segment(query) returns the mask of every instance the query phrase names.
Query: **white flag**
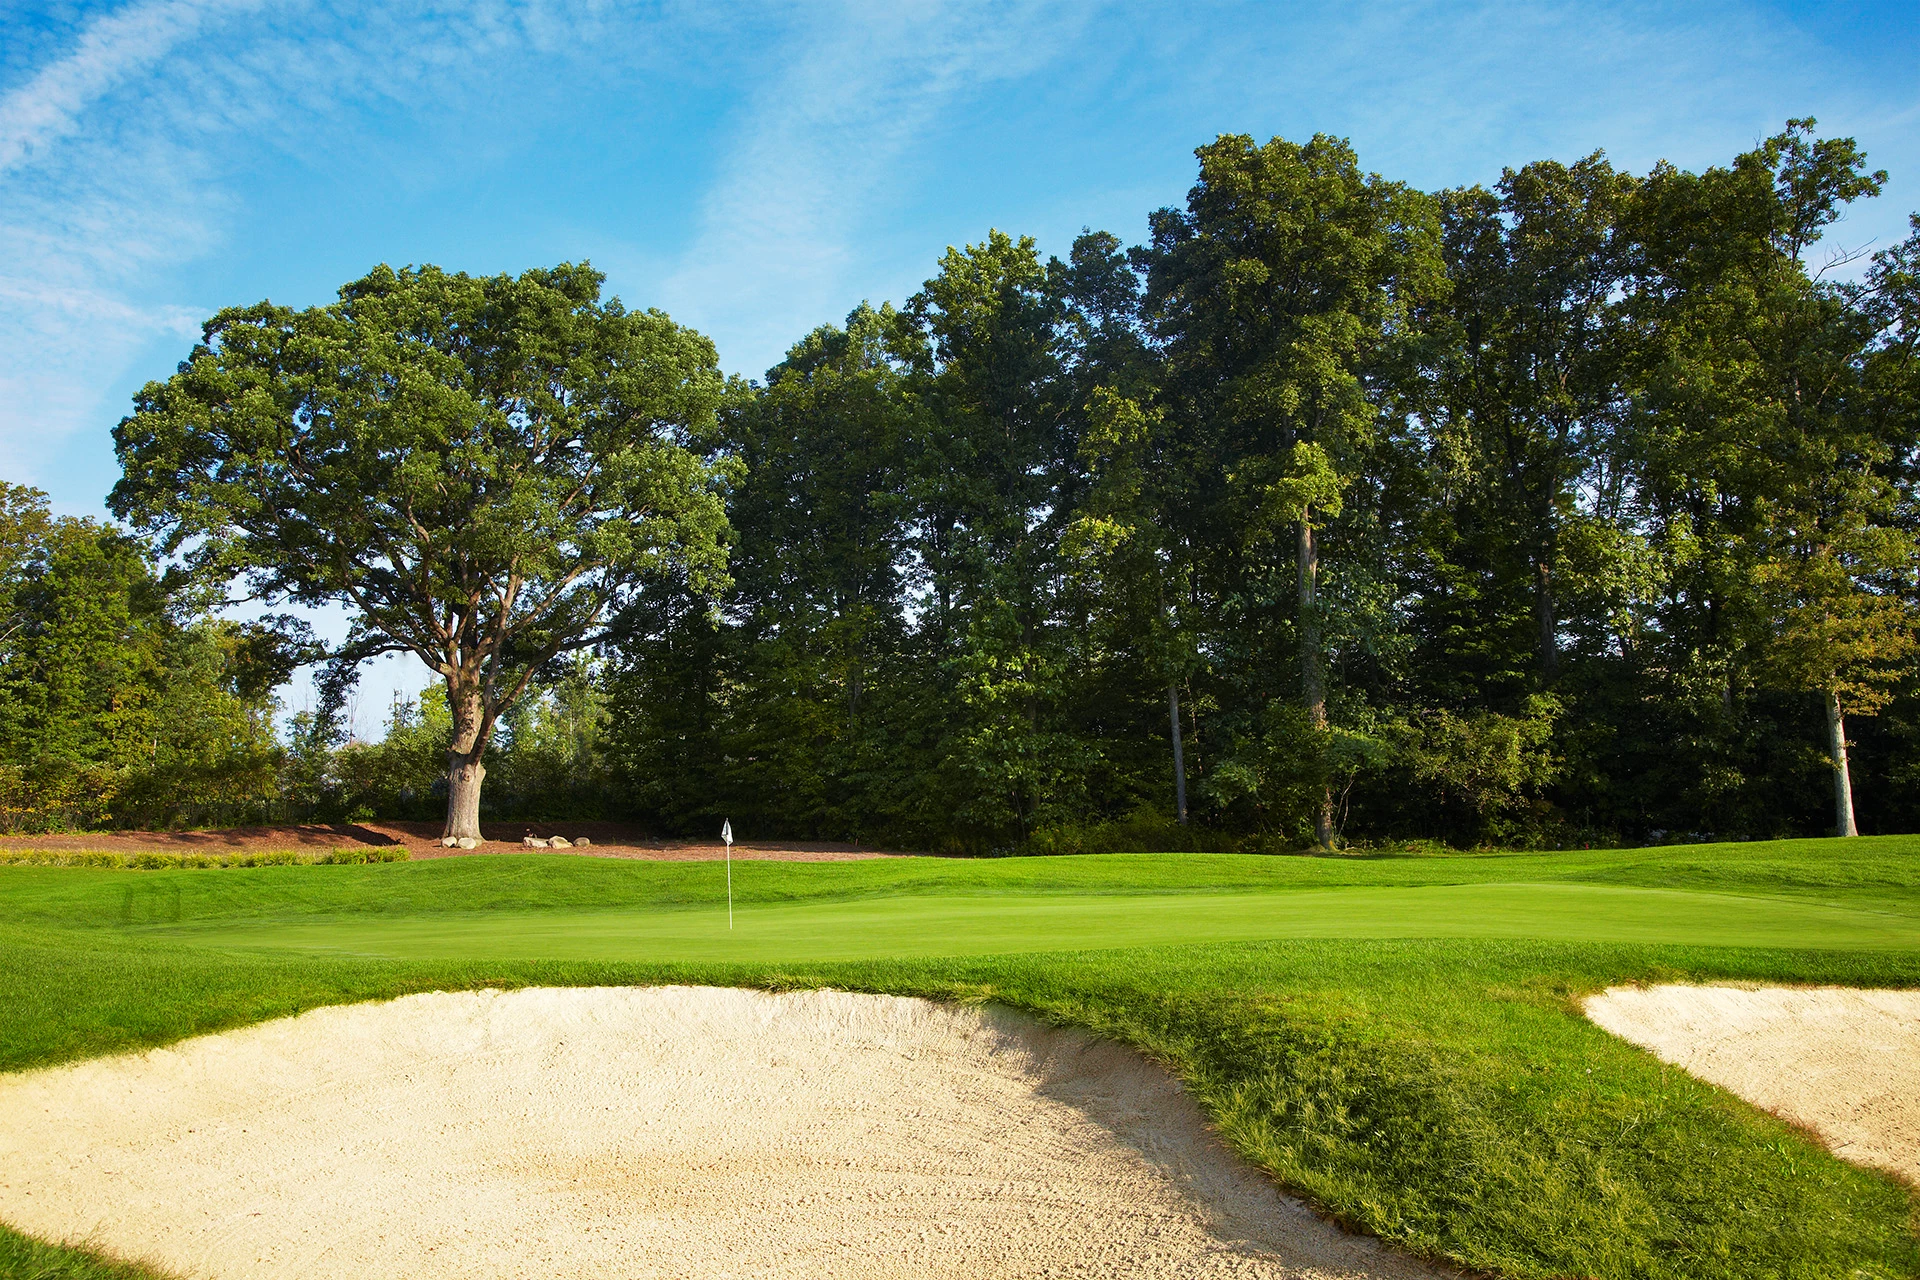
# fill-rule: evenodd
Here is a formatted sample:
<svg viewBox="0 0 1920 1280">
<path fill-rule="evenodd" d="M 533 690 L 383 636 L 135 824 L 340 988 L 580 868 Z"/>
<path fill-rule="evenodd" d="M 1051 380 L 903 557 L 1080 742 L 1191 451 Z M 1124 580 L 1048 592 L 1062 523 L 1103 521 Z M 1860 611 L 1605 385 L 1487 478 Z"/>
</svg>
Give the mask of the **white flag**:
<svg viewBox="0 0 1920 1280">
<path fill-rule="evenodd" d="M 722 838 L 727 847 L 726 870 L 729 930 L 733 928 L 733 897 L 731 885 L 731 846 L 733 842 L 730 820 L 723 820 Z"/>
</svg>

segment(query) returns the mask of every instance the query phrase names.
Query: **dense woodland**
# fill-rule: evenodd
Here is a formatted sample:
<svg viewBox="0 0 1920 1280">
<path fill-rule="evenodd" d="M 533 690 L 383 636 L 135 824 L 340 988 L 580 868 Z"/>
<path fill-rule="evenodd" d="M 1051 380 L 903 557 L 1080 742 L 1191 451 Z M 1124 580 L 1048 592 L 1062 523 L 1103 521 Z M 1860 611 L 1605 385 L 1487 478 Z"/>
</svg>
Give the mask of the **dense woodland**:
<svg viewBox="0 0 1920 1280">
<path fill-rule="evenodd" d="M 1914 489 L 1920 421 L 1920 230 L 1897 247 L 1851 246 L 1841 217 L 1886 182 L 1854 147 L 1799 122 L 1721 168 L 1622 173 L 1602 156 L 1509 169 L 1495 186 L 1426 193 L 1369 172 L 1345 141 L 1221 138 L 1203 148 L 1187 204 L 1153 213 L 1145 245 L 1085 232 L 1062 261 L 1002 232 L 944 254 L 920 293 L 807 333 L 760 383 L 718 379 L 682 434 L 724 504 L 726 561 L 657 559 L 645 581 L 595 599 L 593 644 L 551 643 L 523 662 L 528 684 L 474 740 L 458 690 L 395 708 L 383 742 L 345 739 L 346 672 L 379 644 L 324 654 L 292 623 L 223 621 L 234 564 L 151 535 L 157 431 L 191 374 L 149 387 L 122 432 L 124 527 L 52 517 L 31 489 L 5 490 L 0 693 L 0 799 L 12 828 L 438 816 L 447 806 L 450 739 L 487 761 L 483 816 L 628 818 L 673 833 L 733 824 L 740 833 L 979 852 L 1185 847 L 1270 850 L 1408 840 L 1543 845 L 1848 832 L 1847 794 L 1860 831 L 1920 830 L 1920 579 Z M 275 691 L 298 664 L 328 657 L 320 705 L 275 729 Z M 559 268 L 548 288 L 599 286 L 587 268 Z"/>
</svg>

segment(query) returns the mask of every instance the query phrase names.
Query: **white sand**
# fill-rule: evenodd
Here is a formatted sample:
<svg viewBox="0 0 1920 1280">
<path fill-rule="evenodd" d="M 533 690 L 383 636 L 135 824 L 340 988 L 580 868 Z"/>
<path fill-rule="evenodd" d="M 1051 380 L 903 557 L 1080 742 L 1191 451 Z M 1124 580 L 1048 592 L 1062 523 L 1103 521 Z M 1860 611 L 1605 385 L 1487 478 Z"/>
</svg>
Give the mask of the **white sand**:
<svg viewBox="0 0 1920 1280">
<path fill-rule="evenodd" d="M 1585 1012 L 1601 1027 L 1766 1110 L 1815 1131 L 1837 1155 L 1920 1184 L 1920 992 L 1832 988 L 1805 989 L 1666 985 L 1647 988 L 1614 988 L 1586 1000 Z"/>
<path fill-rule="evenodd" d="M 1224 1150 L 1171 1077 L 1126 1049 L 1009 1014 L 831 991 L 781 995 L 708 988 L 599 988 L 419 995 L 385 1003 L 327 1009 L 150 1052 L 0 1078 L 0 1218 L 40 1238 L 82 1241 L 185 1277 L 972 1277 L 1418 1277 L 1437 1273 L 1322 1223 Z"/>
</svg>

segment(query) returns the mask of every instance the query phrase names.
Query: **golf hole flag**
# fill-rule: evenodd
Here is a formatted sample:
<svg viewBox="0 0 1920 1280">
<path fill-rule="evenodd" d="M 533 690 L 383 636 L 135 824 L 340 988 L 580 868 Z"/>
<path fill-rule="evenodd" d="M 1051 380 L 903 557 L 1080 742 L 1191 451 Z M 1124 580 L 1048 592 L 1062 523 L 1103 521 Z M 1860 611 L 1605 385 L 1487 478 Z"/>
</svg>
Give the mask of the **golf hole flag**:
<svg viewBox="0 0 1920 1280">
<path fill-rule="evenodd" d="M 729 820 L 723 820 L 723 827 L 721 835 L 726 848 L 726 872 L 728 903 L 729 929 L 733 929 L 733 898 L 731 888 L 731 848 L 733 841 L 733 836 Z"/>
</svg>

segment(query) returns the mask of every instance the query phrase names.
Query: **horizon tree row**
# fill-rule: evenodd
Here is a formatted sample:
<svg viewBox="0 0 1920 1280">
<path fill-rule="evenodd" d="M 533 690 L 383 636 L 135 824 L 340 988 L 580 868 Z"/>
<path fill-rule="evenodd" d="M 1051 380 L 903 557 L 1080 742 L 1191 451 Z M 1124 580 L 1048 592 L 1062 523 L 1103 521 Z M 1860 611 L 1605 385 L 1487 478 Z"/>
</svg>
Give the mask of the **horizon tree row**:
<svg viewBox="0 0 1920 1280">
<path fill-rule="evenodd" d="M 807 334 L 760 383 L 723 380 L 711 344 L 656 312 L 626 312 L 585 264 L 490 279 L 382 267 L 325 308 L 241 307 L 218 315 L 177 375 L 145 388 L 115 437 L 126 474 L 111 503 L 191 583 L 306 603 L 346 599 L 361 619 L 333 670 L 394 649 L 419 654 L 445 686 L 403 729 L 443 716 L 452 754 L 395 747 L 381 783 L 357 782 L 327 709 L 301 727 L 309 812 L 445 803 L 450 837 L 477 831 L 489 741 L 542 740 L 556 804 L 688 830 L 720 821 L 762 834 L 971 850 L 1332 845 L 1344 839 L 1543 843 L 1903 829 L 1920 820 L 1903 784 L 1920 766 L 1913 471 L 1920 430 L 1920 229 L 1842 280 L 1822 233 L 1885 183 L 1848 139 L 1819 139 L 1807 119 L 1720 168 L 1622 173 L 1599 155 L 1508 170 L 1496 185 L 1428 194 L 1366 171 L 1346 141 L 1221 138 L 1203 148 L 1186 206 L 1154 213 L 1144 246 L 1087 231 L 1063 261 L 1003 232 L 945 254 L 921 292 Z M 512 731 L 591 704 L 590 732 Z M 312 654 L 296 629 L 262 624 L 283 663 Z M 535 814 L 541 787 L 528 781 L 510 808 Z M 283 768 L 261 810 L 290 803 Z"/>
<path fill-rule="evenodd" d="M 810 335 L 723 415 L 724 451 L 746 465 L 730 503 L 735 587 L 717 616 L 692 594 L 654 598 L 632 621 L 613 660 L 611 771 L 639 811 L 680 826 L 745 814 L 763 830 L 985 849 L 1178 842 L 1178 823 L 1298 844 L 1433 835 L 1464 842 L 1605 839 L 1681 832 L 1750 835 L 1856 829 L 1847 719 L 1892 709 L 1866 746 L 1877 826 L 1904 827 L 1919 817 L 1895 786 L 1915 768 L 1910 669 L 1915 625 L 1916 238 L 1875 255 L 1858 281 L 1832 283 L 1809 259 L 1825 229 L 1885 183 L 1849 140 L 1817 140 L 1811 120 L 1798 122 L 1725 168 L 1621 173 L 1600 156 L 1508 170 L 1497 185 L 1427 195 L 1366 172 L 1345 141 L 1222 138 L 1204 148 L 1187 207 L 1157 212 L 1144 247 L 1088 232 L 1064 263 L 1002 233 L 943 257 L 938 275 L 900 310 L 866 307 Z"/>
</svg>

